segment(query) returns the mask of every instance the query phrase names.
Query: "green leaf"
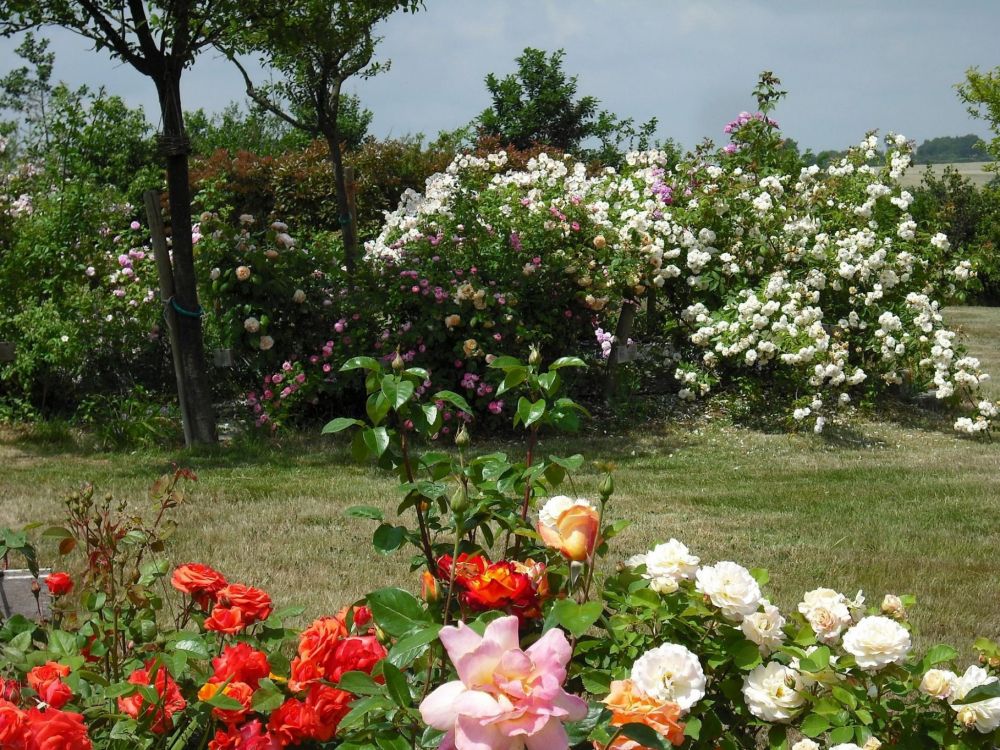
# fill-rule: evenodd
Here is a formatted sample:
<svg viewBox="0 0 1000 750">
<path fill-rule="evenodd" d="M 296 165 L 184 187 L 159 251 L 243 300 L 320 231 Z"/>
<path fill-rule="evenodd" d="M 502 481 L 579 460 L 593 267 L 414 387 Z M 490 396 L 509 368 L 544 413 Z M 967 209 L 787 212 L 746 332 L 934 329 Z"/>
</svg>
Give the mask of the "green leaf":
<svg viewBox="0 0 1000 750">
<path fill-rule="evenodd" d="M 377 361 L 371 357 L 359 356 L 348 360 L 341 366 L 340 371 L 348 371 L 358 369 L 364 369 L 377 372 L 381 371 L 381 367 Z"/>
<path fill-rule="evenodd" d="M 765 586 L 770 580 L 768 569 L 760 568 L 754 568 L 749 570 L 749 572 L 756 582 L 761 586 Z"/>
<path fill-rule="evenodd" d="M 352 426 L 365 426 L 365 423 L 360 420 L 342 417 L 338 417 L 327 423 L 322 429 L 321 434 L 330 434 L 342 431 Z"/>
<path fill-rule="evenodd" d="M 428 624 L 430 618 L 420 602 L 412 594 L 397 588 L 383 588 L 368 595 L 366 599 L 375 621 L 385 632 L 394 637 L 402 637 L 417 627 L 422 627 Z"/>
<path fill-rule="evenodd" d="M 201 640 L 193 638 L 188 638 L 178 641 L 174 646 L 174 651 L 182 652 L 200 660 L 207 660 L 211 658 L 211 654 L 207 646 Z"/>
<path fill-rule="evenodd" d="M 258 689 L 253 693 L 251 704 L 253 709 L 258 712 L 267 713 L 276 709 L 284 702 L 285 697 L 281 690 L 269 679 L 261 679 Z"/>
<path fill-rule="evenodd" d="M 799 671 L 814 673 L 822 671 L 828 668 L 831 655 L 829 647 L 822 646 L 817 648 L 814 652 L 800 659 L 799 666 Z"/>
<path fill-rule="evenodd" d="M 558 465 L 570 472 L 578 470 L 584 464 L 584 457 L 580 454 L 575 454 L 569 457 L 548 456 L 548 460 L 553 463 Z"/>
<path fill-rule="evenodd" d="M 814 713 L 807 716 L 800 726 L 800 730 L 805 736 L 813 738 L 819 736 L 830 728 L 830 722 L 824 717 Z"/>
<path fill-rule="evenodd" d="M 569 599 L 563 599 L 556 602 L 553 606 L 553 612 L 556 623 L 576 637 L 582 636 L 600 617 L 603 610 L 603 604 L 598 601 L 579 604 Z"/>
<path fill-rule="evenodd" d="M 128 696 L 133 694 L 138 691 L 138 685 L 126 682 L 113 684 L 104 689 L 104 697 L 110 699 Z"/>
<path fill-rule="evenodd" d="M 830 746 L 847 743 L 851 742 L 854 738 L 854 726 L 845 726 L 843 727 L 837 727 L 830 732 L 829 739 Z"/>
<path fill-rule="evenodd" d="M 434 401 L 440 400 L 450 404 L 464 412 L 472 415 L 473 412 L 467 401 L 461 395 L 449 390 L 442 390 L 435 394 Z"/>
<path fill-rule="evenodd" d="M 497 388 L 496 395 L 499 396 L 513 388 L 521 384 L 527 379 L 528 373 L 527 369 L 522 367 L 513 367 L 507 371 L 503 380 Z"/>
<path fill-rule="evenodd" d="M 555 360 L 548 368 L 550 370 L 556 370 L 567 367 L 580 367 L 585 368 L 588 366 L 581 358 L 569 356 L 570 357 L 561 357 Z"/>
<path fill-rule="evenodd" d="M 696 717 L 691 717 L 684 723 L 684 736 L 697 740 L 699 738 L 702 725 L 702 723 L 700 719 Z"/>
<path fill-rule="evenodd" d="M 743 640 L 734 644 L 730 650 L 735 665 L 742 670 L 746 671 L 752 669 L 761 663 L 761 656 L 757 645 L 747 640 Z"/>
<path fill-rule="evenodd" d="M 953 705 L 964 705 L 977 702 L 988 699 L 1000 697 L 1000 681 L 994 681 L 974 688 L 967 693 L 962 699 L 951 701 Z"/>
<path fill-rule="evenodd" d="M 367 428 L 360 433 L 363 442 L 369 453 L 377 458 L 382 456 L 382 455 L 388 447 L 390 441 L 387 431 L 385 427 Z"/>
<path fill-rule="evenodd" d="M 388 554 L 393 552 L 400 548 L 405 541 L 407 531 L 405 527 L 383 523 L 375 531 L 373 537 L 373 544 L 378 551 L 383 554 Z"/>
<path fill-rule="evenodd" d="M 942 663 L 952 661 L 958 657 L 958 651 L 952 647 L 947 645 L 940 644 L 932 647 L 927 653 L 923 661 L 929 667 Z"/>
<path fill-rule="evenodd" d="M 351 506 L 345 510 L 345 515 L 355 518 L 363 518 L 378 521 L 384 520 L 384 514 L 382 510 L 373 506 Z"/>
<path fill-rule="evenodd" d="M 516 358 L 508 355 L 504 355 L 496 358 L 488 365 L 491 369 L 500 369 L 506 371 L 515 368 L 525 366 L 522 362 Z"/>
<path fill-rule="evenodd" d="M 216 708 L 227 711 L 241 710 L 244 706 L 241 702 L 227 695 L 221 690 L 203 702 Z M 155 703 L 158 699 L 154 691 L 154 698 L 151 702 Z"/>
<path fill-rule="evenodd" d="M 532 402 L 522 396 L 518 402 L 517 411 L 517 415 L 521 422 L 527 427 L 541 419 L 544 414 L 547 405 L 545 399 L 540 399 L 536 402 Z"/>
<path fill-rule="evenodd" d="M 413 661 L 427 650 L 428 645 L 437 639 L 442 626 L 438 624 L 433 624 L 422 628 L 398 640 L 390 650 L 386 659 L 396 667 L 403 668 L 408 667 Z"/>
<path fill-rule="evenodd" d="M 388 375 L 383 378 L 381 385 L 382 392 L 386 397 L 393 408 L 398 409 L 408 401 L 412 397 L 415 390 L 415 386 L 413 382 L 408 380 L 404 380 L 392 375 Z"/>
<path fill-rule="evenodd" d="M 401 708 L 408 708 L 412 703 L 412 698 L 406 678 L 396 666 L 387 661 L 383 661 L 382 666 L 383 674 L 388 692 L 393 701 Z"/>
<path fill-rule="evenodd" d="M 381 423 L 388 414 L 390 407 L 390 399 L 380 390 L 371 394 L 366 401 L 366 412 L 372 424 L 377 425 Z"/>
<path fill-rule="evenodd" d="M 620 735 L 639 743 L 643 746 L 655 750 L 670 750 L 671 746 L 664 741 L 661 735 L 647 725 L 639 723 L 629 723 L 621 726 L 619 730 Z"/>
<path fill-rule="evenodd" d="M 834 698 L 844 705 L 853 710 L 857 708 L 857 700 L 854 695 L 844 688 L 834 685 L 831 692 Z"/>
<path fill-rule="evenodd" d="M 377 695 L 382 694 L 383 690 L 382 686 L 375 682 L 373 678 L 366 673 L 358 671 L 351 671 L 343 674 L 336 686 L 338 688 L 358 696 L 369 695 Z"/>
</svg>

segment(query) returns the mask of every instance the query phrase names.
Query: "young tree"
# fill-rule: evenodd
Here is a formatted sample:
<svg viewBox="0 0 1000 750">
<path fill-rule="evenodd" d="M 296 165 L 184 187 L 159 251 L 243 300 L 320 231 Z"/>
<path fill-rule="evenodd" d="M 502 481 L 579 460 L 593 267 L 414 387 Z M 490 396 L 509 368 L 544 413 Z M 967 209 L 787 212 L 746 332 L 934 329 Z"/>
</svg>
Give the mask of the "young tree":
<svg viewBox="0 0 1000 750">
<path fill-rule="evenodd" d="M 6 122 L 0 122 L 0 133 L 15 134 L 15 144 L 20 151 L 44 151 L 50 143 L 50 129 L 49 124 L 50 104 L 53 88 L 51 81 L 55 55 L 48 50 L 49 41 L 28 33 L 15 52 L 26 64 L 13 69 L 0 79 L 0 110 L 6 110 L 14 114 L 14 119 Z"/>
<path fill-rule="evenodd" d="M 248 96 L 259 106 L 277 115 L 294 127 L 326 141 L 333 170 L 348 273 L 353 275 L 358 258 L 358 235 L 350 216 L 343 162 L 343 149 L 360 122 L 367 128 L 366 115 L 342 93 L 343 83 L 353 76 L 368 78 L 387 68 L 387 64 L 373 61 L 374 53 L 380 38 L 373 34 L 374 27 L 397 11 L 414 12 L 422 5 L 421 0 L 291 0 L 276 12 L 270 0 L 256 0 L 259 5 L 253 13 L 255 20 L 238 41 L 222 47 L 244 76 Z M 257 54 L 265 66 L 282 74 L 284 79 L 276 83 L 257 84 L 239 58 L 240 54 Z"/>
<path fill-rule="evenodd" d="M 0 5 L 0 33 L 6 36 L 46 26 L 63 27 L 92 41 L 97 48 L 126 63 L 151 80 L 157 90 L 162 128 L 160 147 L 165 158 L 172 233 L 172 274 L 179 346 L 172 356 L 180 359 L 178 390 L 185 395 L 182 411 L 187 415 L 185 431 L 193 443 L 211 444 L 217 440 L 204 352 L 193 256 L 191 197 L 188 169 L 189 144 L 185 130 L 180 85 L 183 71 L 193 63 L 199 52 L 243 25 L 243 4 L 234 0 L 1 0 Z"/>
<path fill-rule="evenodd" d="M 607 163 L 616 161 L 624 143 L 629 147 L 646 148 L 657 126 L 655 117 L 637 128 L 631 118 L 622 120 L 612 113 L 598 109 L 600 101 L 591 95 L 577 99 L 577 76 L 568 77 L 563 68 L 564 49 L 548 55 L 542 50 L 527 47 L 517 59 L 518 71 L 501 79 L 490 72 L 484 80 L 492 98 L 492 106 L 479 115 L 478 122 L 481 134 L 498 137 L 503 142 L 524 150 L 535 145 L 544 145 Z M 588 138 L 600 142 L 599 148 L 587 150 L 582 146 Z"/>
<path fill-rule="evenodd" d="M 976 68 L 970 68 L 967 72 L 965 81 L 957 85 L 960 98 L 966 103 L 970 114 L 975 118 L 983 120 L 988 124 L 993 133 L 993 137 L 985 146 L 994 160 L 1000 162 L 1000 66 L 983 74 Z M 992 167 L 995 171 L 1000 169 L 995 163 Z"/>
</svg>

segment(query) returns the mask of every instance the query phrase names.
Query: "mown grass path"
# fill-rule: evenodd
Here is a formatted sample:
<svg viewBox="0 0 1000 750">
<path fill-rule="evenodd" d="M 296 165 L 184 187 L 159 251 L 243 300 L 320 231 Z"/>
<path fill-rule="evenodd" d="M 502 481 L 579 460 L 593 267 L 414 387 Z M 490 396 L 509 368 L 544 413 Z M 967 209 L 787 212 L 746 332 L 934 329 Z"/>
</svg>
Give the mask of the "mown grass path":
<svg viewBox="0 0 1000 750">
<path fill-rule="evenodd" d="M 920 606 L 912 613 L 921 646 L 946 639 L 966 650 L 974 635 L 1000 636 L 1000 444 L 963 439 L 947 429 L 947 420 L 908 412 L 901 418 L 865 421 L 822 435 L 761 432 L 707 417 L 694 423 L 650 426 L 624 436 L 544 441 L 541 450 L 551 453 L 583 452 L 589 459 L 610 458 L 618 464 L 612 514 L 634 523 L 616 542 L 613 563 L 672 536 L 684 541 L 704 562 L 726 559 L 771 570 L 770 592 L 783 609 L 792 609 L 804 590 L 827 585 L 852 595 L 860 588 L 874 604 L 887 592 L 916 594 Z M 200 561 L 217 566 L 230 577 L 267 588 L 281 604 L 305 603 L 308 616 L 329 613 L 368 590 L 391 583 L 416 590 L 417 580 L 408 573 L 408 556 L 381 557 L 369 545 L 373 523 L 345 517 L 343 508 L 360 503 L 392 509 L 399 499 L 389 478 L 370 468 L 352 464 L 333 442 L 293 438 L 282 444 L 250 445 L 200 456 L 148 451 L 134 454 L 93 454 L 45 443 L 10 428 L 0 433 L 0 526 L 58 521 L 61 496 L 86 481 L 141 503 L 145 488 L 174 461 L 194 468 L 200 476 L 193 500 L 179 512 L 180 529 L 170 554 L 175 562 Z M 1000 309 L 964 308 L 949 312 L 949 320 L 969 334 L 969 349 L 1000 377 Z M 593 490 L 598 474 L 588 467 L 578 483 L 581 491 Z M 1000 394 L 1000 382 L 989 389 Z"/>
</svg>

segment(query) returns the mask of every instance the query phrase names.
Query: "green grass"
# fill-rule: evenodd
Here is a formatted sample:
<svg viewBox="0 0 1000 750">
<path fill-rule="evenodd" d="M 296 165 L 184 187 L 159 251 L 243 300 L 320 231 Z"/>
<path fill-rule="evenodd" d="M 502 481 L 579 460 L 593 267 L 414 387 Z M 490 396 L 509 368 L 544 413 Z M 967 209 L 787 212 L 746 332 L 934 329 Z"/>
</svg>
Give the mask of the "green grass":
<svg viewBox="0 0 1000 750">
<path fill-rule="evenodd" d="M 948 429 L 950 418 L 904 410 L 887 417 L 856 422 L 849 428 L 829 428 L 823 436 L 755 431 L 709 416 L 683 423 L 655 424 L 621 435 L 543 441 L 542 451 L 615 460 L 618 468 L 611 515 L 634 522 L 616 542 L 612 564 L 671 536 L 681 539 L 706 562 L 725 559 L 771 570 L 771 597 L 785 609 L 793 608 L 803 592 L 823 584 L 853 595 L 860 587 L 874 603 L 886 592 L 916 594 L 920 603 L 912 615 L 921 645 L 947 639 L 965 650 L 975 635 L 1000 637 L 1000 524 L 1000 444 L 960 438 Z M 416 590 L 405 556 L 382 557 L 370 547 L 373 523 L 344 516 L 343 509 L 353 504 L 373 504 L 391 511 L 399 499 L 391 479 L 371 468 L 352 464 L 336 442 L 293 437 L 280 444 L 243 444 L 200 455 L 163 451 L 100 455 L 73 449 L 61 433 L 32 441 L 30 432 L 0 432 L 0 526 L 59 520 L 61 495 L 87 481 L 141 504 L 147 486 L 174 461 L 193 468 L 200 474 L 193 499 L 179 511 L 180 530 L 170 552 L 175 562 L 195 560 L 216 565 L 230 577 L 263 586 L 282 604 L 303 603 L 310 616 L 331 612 L 373 588 L 392 583 Z M 1000 309 L 949 310 L 949 319 L 971 335 L 970 351 L 1000 373 Z M 598 475 L 588 462 L 579 480 L 580 491 L 593 491 Z"/>
</svg>

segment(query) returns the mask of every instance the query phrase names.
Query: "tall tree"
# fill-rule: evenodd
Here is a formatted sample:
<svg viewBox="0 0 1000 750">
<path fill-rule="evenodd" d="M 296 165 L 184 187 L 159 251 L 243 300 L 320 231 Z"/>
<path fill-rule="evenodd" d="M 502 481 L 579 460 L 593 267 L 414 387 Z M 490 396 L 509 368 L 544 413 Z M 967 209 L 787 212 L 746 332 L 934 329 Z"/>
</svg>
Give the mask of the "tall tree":
<svg viewBox="0 0 1000 750">
<path fill-rule="evenodd" d="M 166 165 L 172 236 L 172 272 L 178 336 L 178 345 L 172 356 L 180 359 L 178 391 L 185 394 L 186 432 L 193 442 L 207 444 L 217 440 L 202 338 L 202 331 L 193 258 L 191 199 L 188 165 L 189 143 L 186 135 L 181 97 L 181 73 L 193 63 L 200 51 L 218 42 L 242 24 L 244 4 L 234 0 L 0 0 L 0 33 L 6 36 L 46 26 L 63 27 L 92 41 L 98 50 L 103 50 L 150 79 L 157 90 L 162 128 L 160 146 Z"/>
<path fill-rule="evenodd" d="M 478 117 L 478 124 L 482 135 L 498 137 L 502 142 L 524 150 L 534 145 L 544 145 L 608 163 L 616 160 L 623 146 L 645 148 L 656 129 L 658 121 L 654 118 L 636 128 L 632 118 L 622 119 L 607 111 L 599 109 L 599 100 L 592 96 L 577 97 L 577 76 L 568 76 L 563 68 L 564 50 L 558 50 L 548 55 L 542 49 L 527 48 L 516 58 L 517 72 L 500 79 L 493 73 L 487 75 L 485 82 L 493 104 Z M 585 149 L 583 143 L 591 138 L 601 145 L 595 149 Z"/>
<path fill-rule="evenodd" d="M 243 74 L 248 95 L 256 104 L 280 117 L 294 127 L 326 141 L 334 173 L 337 203 L 345 250 L 345 265 L 352 276 L 358 260 L 358 234 L 350 215 L 343 161 L 343 148 L 357 128 L 358 110 L 342 92 L 344 83 L 353 76 L 368 78 L 386 69 L 387 63 L 374 61 L 375 49 L 381 38 L 373 34 L 374 27 L 397 11 L 414 12 L 422 5 L 421 0 L 292 0 L 280 6 L 278 13 L 270 0 L 252 0 L 255 23 L 245 28 L 238 42 L 221 46 Z M 264 84 L 255 82 L 239 56 L 257 54 L 263 65 L 282 74 L 284 80 Z"/>
<path fill-rule="evenodd" d="M 1000 66 L 984 73 L 975 68 L 970 68 L 966 74 L 966 80 L 957 86 L 960 98 L 966 103 L 969 113 L 975 118 L 984 120 L 992 130 L 993 138 L 985 144 L 988 151 L 998 164 L 990 165 L 994 171 L 1000 170 Z"/>
</svg>

